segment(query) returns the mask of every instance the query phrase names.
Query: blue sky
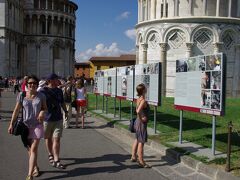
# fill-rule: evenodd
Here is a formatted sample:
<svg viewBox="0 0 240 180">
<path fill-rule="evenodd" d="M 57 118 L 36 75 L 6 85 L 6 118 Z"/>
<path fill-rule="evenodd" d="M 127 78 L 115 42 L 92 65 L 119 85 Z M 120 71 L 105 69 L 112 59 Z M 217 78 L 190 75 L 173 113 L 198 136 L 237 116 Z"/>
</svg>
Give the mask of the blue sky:
<svg viewBox="0 0 240 180">
<path fill-rule="evenodd" d="M 134 28 L 137 23 L 137 0 L 71 0 L 78 5 L 78 9 L 76 13 L 77 20 L 76 25 L 76 42 L 75 46 L 76 50 L 75 56 L 78 62 L 87 60 L 93 56 L 117 56 L 124 53 L 134 53 L 135 47 L 135 32 Z"/>
</svg>

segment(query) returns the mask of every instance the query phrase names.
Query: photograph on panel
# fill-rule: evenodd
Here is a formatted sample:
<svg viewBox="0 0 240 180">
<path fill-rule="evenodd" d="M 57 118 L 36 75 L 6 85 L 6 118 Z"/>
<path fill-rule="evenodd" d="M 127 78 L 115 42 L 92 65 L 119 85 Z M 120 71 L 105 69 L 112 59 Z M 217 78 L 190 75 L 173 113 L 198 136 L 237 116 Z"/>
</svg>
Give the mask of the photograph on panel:
<svg viewBox="0 0 240 180">
<path fill-rule="evenodd" d="M 201 95 L 201 107 L 204 108 L 211 108 L 211 91 L 209 90 L 202 90 Z"/>
<path fill-rule="evenodd" d="M 214 71 L 212 72 L 211 83 L 211 89 L 215 89 L 220 90 L 221 88 L 221 71 Z"/>
<path fill-rule="evenodd" d="M 204 89 L 210 89 L 211 79 L 211 72 L 202 72 L 201 84 L 201 88 Z"/>
<path fill-rule="evenodd" d="M 177 60 L 176 63 L 176 72 L 188 72 L 188 65 L 186 61 L 187 60 Z"/>
<path fill-rule="evenodd" d="M 211 94 L 211 109 L 215 109 L 220 110 L 221 104 L 221 92 L 216 90 L 214 91 L 212 91 Z"/>
<path fill-rule="evenodd" d="M 214 70 L 218 71 L 216 70 L 221 70 L 221 55 L 217 54 L 219 55 L 214 55 L 206 56 L 206 70 Z"/>
<path fill-rule="evenodd" d="M 199 64 L 199 71 L 205 71 L 206 69 L 206 63 L 205 58 L 206 57 L 202 56 L 198 58 Z"/>
</svg>

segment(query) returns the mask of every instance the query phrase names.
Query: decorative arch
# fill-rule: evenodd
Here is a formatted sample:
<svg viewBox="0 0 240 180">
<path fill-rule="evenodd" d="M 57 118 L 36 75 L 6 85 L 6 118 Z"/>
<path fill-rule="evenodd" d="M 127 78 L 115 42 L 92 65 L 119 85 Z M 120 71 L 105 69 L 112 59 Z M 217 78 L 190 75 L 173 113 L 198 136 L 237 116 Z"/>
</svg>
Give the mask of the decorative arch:
<svg viewBox="0 0 240 180">
<path fill-rule="evenodd" d="M 185 34 L 186 42 L 190 42 L 190 37 L 189 33 L 185 27 L 179 25 L 176 25 L 172 26 L 166 29 L 164 33 L 163 34 L 163 42 L 167 42 L 168 38 L 167 40 L 169 33 L 171 33 L 172 31 L 176 31 L 177 30 L 183 32 Z"/>
<path fill-rule="evenodd" d="M 237 37 L 238 31 L 232 27 L 228 26 L 226 27 L 221 31 L 220 36 L 220 42 L 223 42 L 223 45 L 226 50 L 227 50 L 231 49 L 233 45 L 238 43 L 238 39 Z"/>
<path fill-rule="evenodd" d="M 190 42 L 194 42 L 194 38 L 196 34 L 197 33 L 201 30 L 204 30 L 205 29 L 211 32 L 213 36 L 213 42 L 219 42 L 219 36 L 217 30 L 214 26 L 200 25 L 196 27 L 195 27 L 191 33 Z"/>
<path fill-rule="evenodd" d="M 142 43 L 143 43 L 143 39 L 142 32 L 140 32 L 138 33 L 137 34 L 136 42 L 137 40 L 136 44 L 138 44 L 138 45 Z"/>
<path fill-rule="evenodd" d="M 213 42 L 218 42 L 220 41 L 215 41 L 214 35 L 213 31 L 207 28 L 201 28 L 199 29 L 194 33 L 192 39 L 193 37 L 193 41 L 195 45 L 201 49 L 205 49 L 209 46 L 211 46 Z"/>
<path fill-rule="evenodd" d="M 169 43 L 168 44 L 169 48 L 176 49 L 178 49 L 183 46 L 185 47 L 186 45 L 187 39 L 186 41 L 187 37 L 186 39 L 186 33 L 180 29 L 172 29 L 166 34 L 165 39 L 166 37 L 165 42 Z"/>
<path fill-rule="evenodd" d="M 161 33 L 160 30 L 154 27 L 152 27 L 148 29 L 145 31 L 144 40 L 144 42 L 148 42 L 149 38 L 149 35 L 150 37 L 152 33 L 157 33 L 160 39 L 159 38 L 160 43 L 162 40 L 161 35 L 160 37 Z"/>
</svg>

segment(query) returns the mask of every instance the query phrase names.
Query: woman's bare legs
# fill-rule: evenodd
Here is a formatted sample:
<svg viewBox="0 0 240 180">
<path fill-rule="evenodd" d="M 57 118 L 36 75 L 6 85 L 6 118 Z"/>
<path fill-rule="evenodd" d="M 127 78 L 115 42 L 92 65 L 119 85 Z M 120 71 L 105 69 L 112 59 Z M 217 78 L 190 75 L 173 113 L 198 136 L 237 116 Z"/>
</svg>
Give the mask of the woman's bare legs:
<svg viewBox="0 0 240 180">
<path fill-rule="evenodd" d="M 133 144 L 132 147 L 132 153 L 131 160 L 135 161 L 136 159 L 137 161 L 137 155 L 138 143 L 137 139 L 135 139 Z"/>
<path fill-rule="evenodd" d="M 40 140 L 41 139 L 34 139 L 31 145 L 31 148 L 29 150 L 29 168 L 28 175 L 31 176 L 32 176 L 34 169 L 37 165 L 37 160 L 38 148 Z"/>
</svg>

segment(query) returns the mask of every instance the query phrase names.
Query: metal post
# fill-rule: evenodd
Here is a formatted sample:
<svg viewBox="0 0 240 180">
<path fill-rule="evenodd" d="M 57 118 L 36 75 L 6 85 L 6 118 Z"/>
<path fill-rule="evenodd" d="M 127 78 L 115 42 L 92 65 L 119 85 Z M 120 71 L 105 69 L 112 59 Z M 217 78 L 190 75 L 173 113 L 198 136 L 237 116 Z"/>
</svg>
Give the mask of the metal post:
<svg viewBox="0 0 240 180">
<path fill-rule="evenodd" d="M 96 94 L 96 111 L 98 108 L 98 96 Z"/>
<path fill-rule="evenodd" d="M 114 99 L 114 119 L 116 116 L 116 96 Z"/>
<path fill-rule="evenodd" d="M 215 155 L 215 142 L 216 128 L 216 116 L 212 116 L 212 154 Z"/>
<path fill-rule="evenodd" d="M 133 119 L 133 109 L 134 109 L 133 105 L 133 101 L 131 101 L 131 119 Z"/>
<path fill-rule="evenodd" d="M 228 125 L 228 139 L 227 154 L 227 159 L 226 166 L 225 170 L 228 172 L 230 172 L 231 168 L 230 166 L 231 154 L 231 140 L 232 126 L 232 122 L 230 121 Z"/>
<path fill-rule="evenodd" d="M 154 132 L 156 135 L 157 131 L 157 106 L 154 106 Z"/>
<path fill-rule="evenodd" d="M 119 99 L 119 120 L 121 120 L 121 99 Z"/>
<path fill-rule="evenodd" d="M 182 128 L 183 114 L 183 110 L 180 110 L 180 118 L 179 131 L 179 144 L 182 144 Z"/>
<path fill-rule="evenodd" d="M 108 97 L 106 97 L 106 114 L 108 114 Z"/>
<path fill-rule="evenodd" d="M 104 113 L 104 96 L 102 96 L 102 113 Z"/>
</svg>

